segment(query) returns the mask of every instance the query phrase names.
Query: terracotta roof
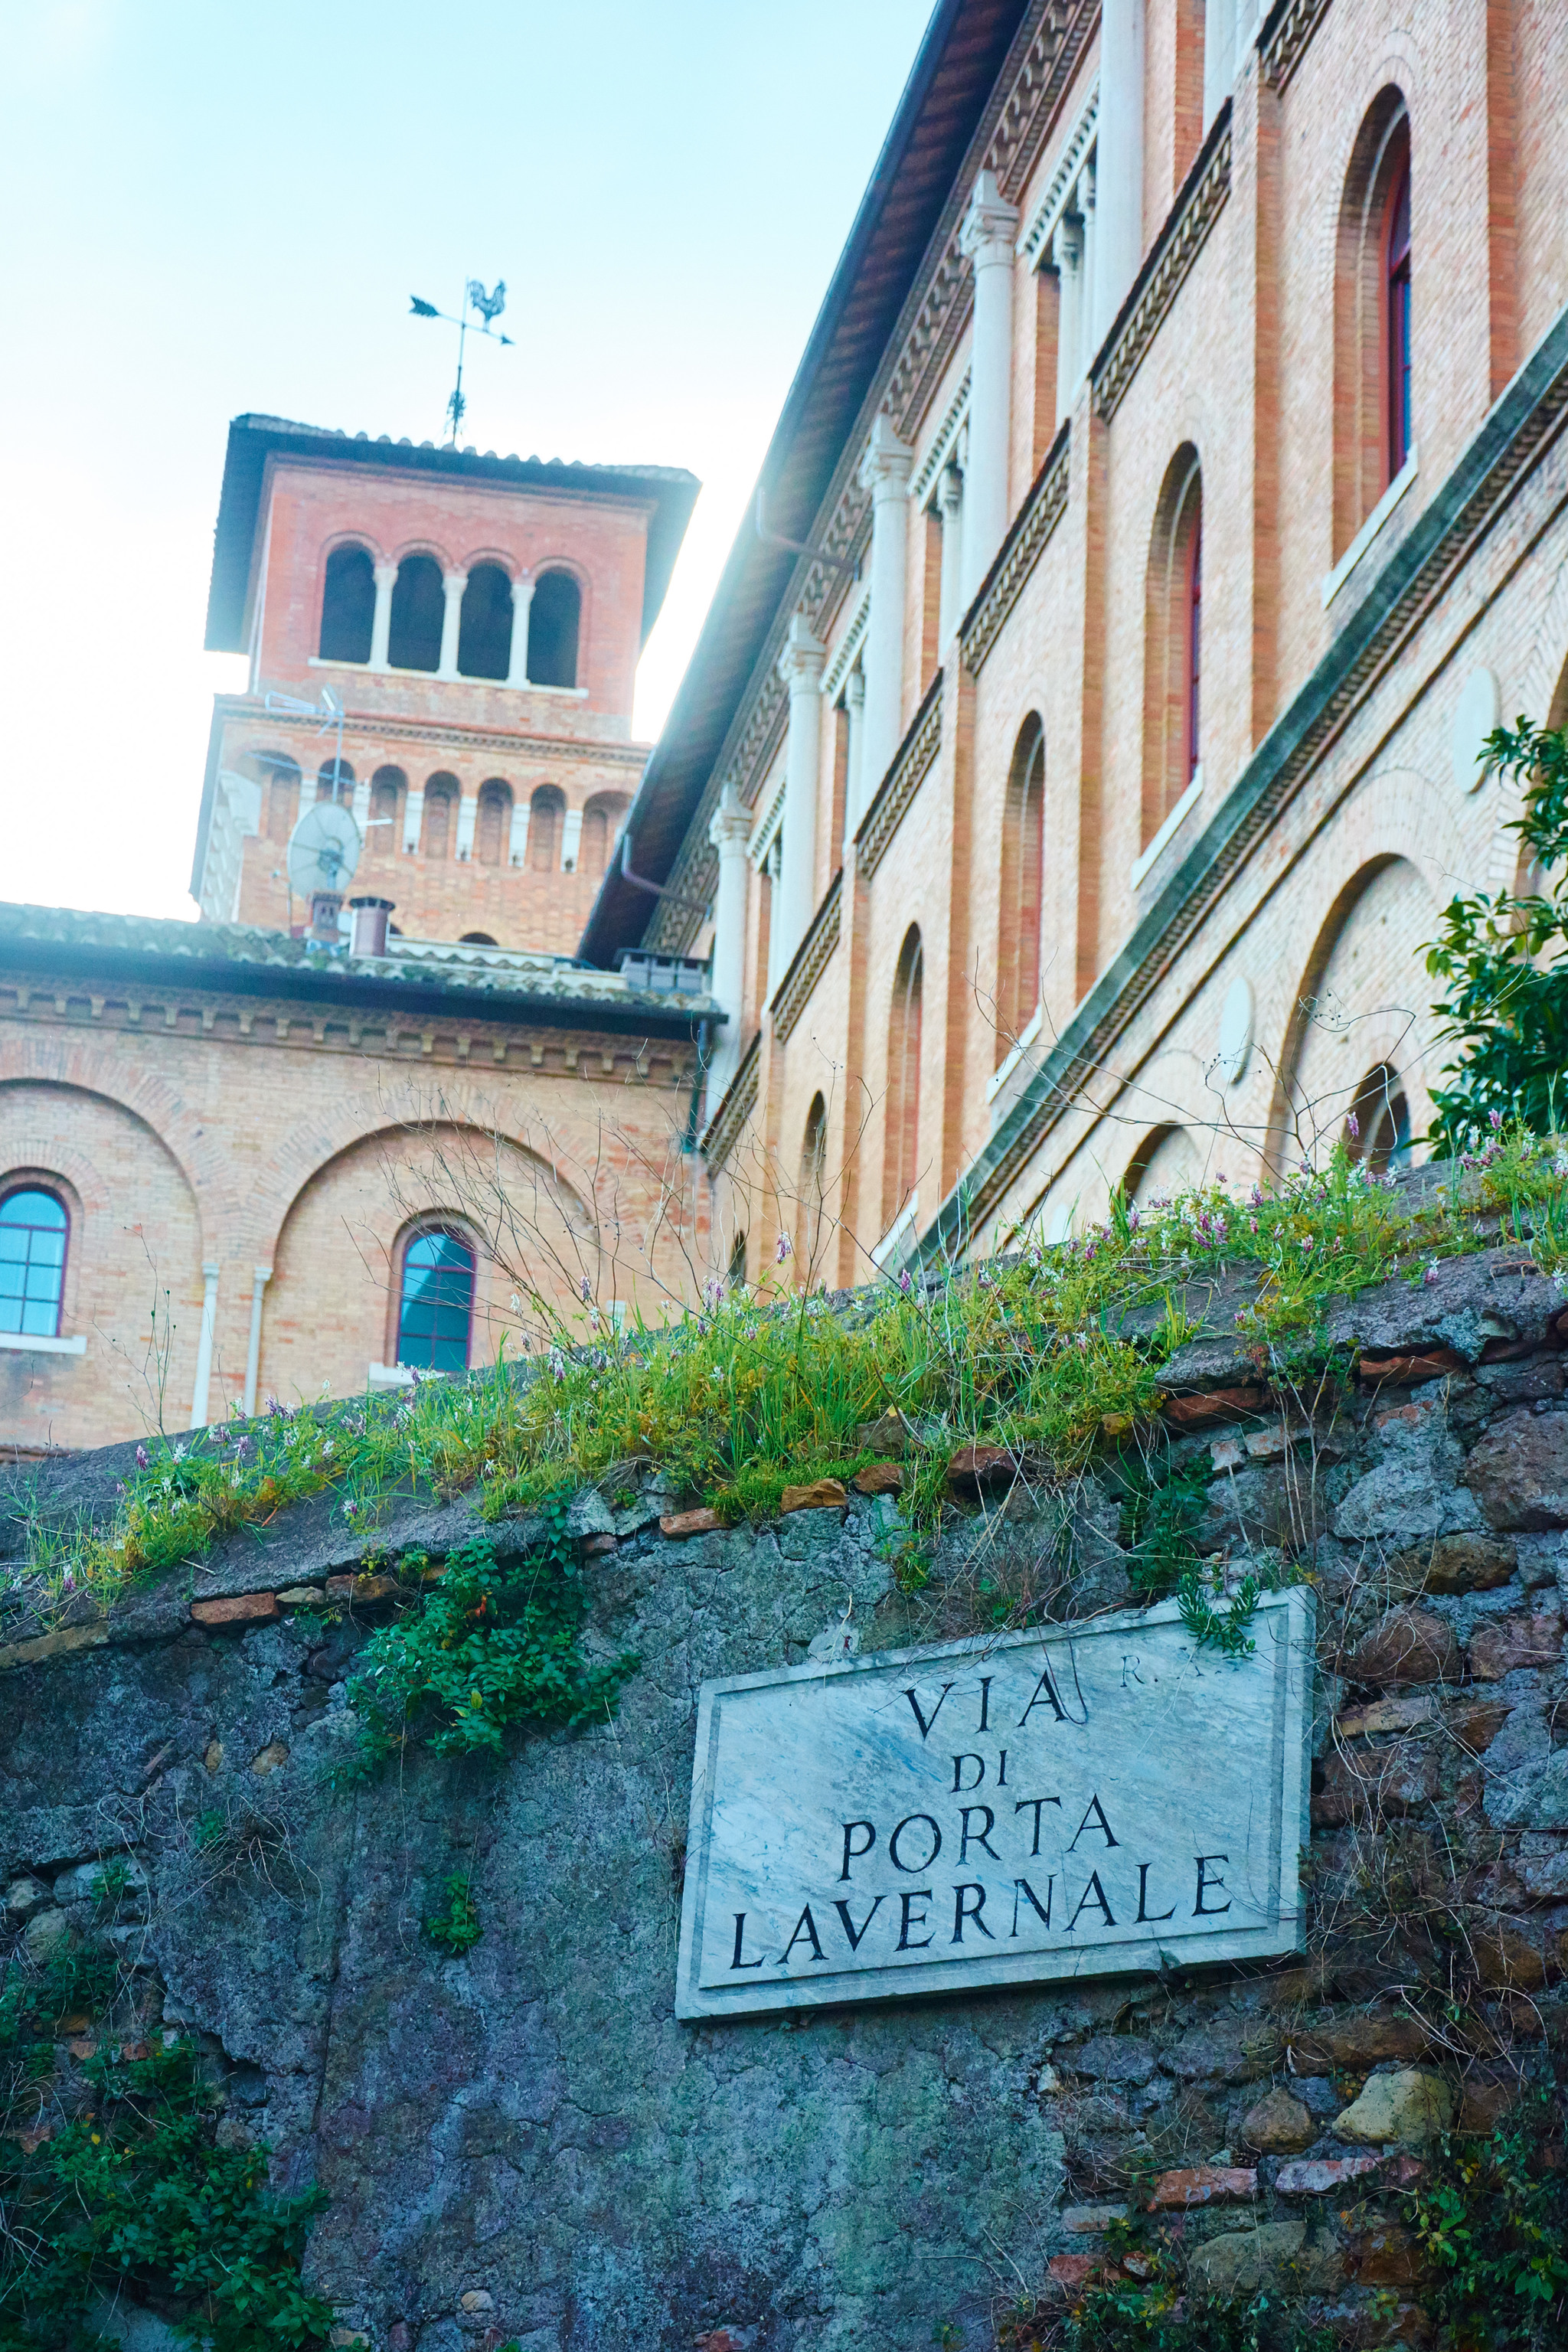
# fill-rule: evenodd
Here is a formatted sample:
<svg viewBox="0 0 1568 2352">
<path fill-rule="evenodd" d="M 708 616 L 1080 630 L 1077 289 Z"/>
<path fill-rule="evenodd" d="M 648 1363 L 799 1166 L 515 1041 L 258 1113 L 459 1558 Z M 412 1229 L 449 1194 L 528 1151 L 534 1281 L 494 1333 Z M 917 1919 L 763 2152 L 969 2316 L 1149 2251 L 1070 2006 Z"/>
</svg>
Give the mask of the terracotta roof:
<svg viewBox="0 0 1568 2352">
<path fill-rule="evenodd" d="M 634 988 L 620 973 L 580 966 L 569 958 L 446 942 L 398 941 L 385 958 L 358 958 L 263 928 L 0 903 L 0 970 L 62 978 L 170 985 L 403 1011 L 434 1010 L 571 1027 L 651 1034 L 689 1034 L 715 1015 L 708 996 Z"/>
<path fill-rule="evenodd" d="M 521 488 L 551 488 L 594 496 L 622 496 L 653 504 L 648 529 L 641 634 L 645 643 L 661 607 L 670 575 L 700 483 L 686 469 L 640 465 L 595 465 L 462 449 L 320 427 L 265 415 L 246 414 L 231 420 L 216 528 L 205 644 L 207 650 L 245 651 L 245 614 L 267 458 L 273 453 L 330 458 L 332 462 L 435 474 Z"/>
</svg>

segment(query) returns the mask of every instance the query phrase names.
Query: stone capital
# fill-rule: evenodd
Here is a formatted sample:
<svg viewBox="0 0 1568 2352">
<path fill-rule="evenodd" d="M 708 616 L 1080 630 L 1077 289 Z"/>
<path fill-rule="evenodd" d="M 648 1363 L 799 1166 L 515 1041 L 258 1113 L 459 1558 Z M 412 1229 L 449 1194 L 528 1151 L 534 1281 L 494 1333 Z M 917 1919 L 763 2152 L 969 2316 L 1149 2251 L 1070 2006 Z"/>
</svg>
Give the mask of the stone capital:
<svg viewBox="0 0 1568 2352">
<path fill-rule="evenodd" d="M 461 595 L 466 589 L 468 574 L 461 570 L 443 572 L 443 590 L 447 596 Z"/>
<path fill-rule="evenodd" d="M 510 583 L 510 594 L 514 606 L 529 604 L 534 591 L 535 583 L 531 574 L 523 573 Z"/>
<path fill-rule="evenodd" d="M 960 231 L 960 249 L 979 266 L 1004 260 L 1011 267 L 1020 215 L 1017 208 L 1003 201 L 994 172 L 984 170 L 978 175 Z"/>
<path fill-rule="evenodd" d="M 914 451 L 899 437 L 886 414 L 879 414 L 875 419 L 859 470 L 860 485 L 870 491 L 875 501 L 904 494 L 913 465 Z"/>
<path fill-rule="evenodd" d="M 751 830 L 751 821 L 731 782 L 725 786 L 710 819 L 708 833 L 710 842 L 723 856 L 726 851 L 744 853 Z"/>
<path fill-rule="evenodd" d="M 373 573 L 376 588 L 389 590 L 395 584 L 400 566 L 395 562 L 387 562 L 374 564 Z"/>
<path fill-rule="evenodd" d="M 826 647 L 815 635 L 803 615 L 797 613 L 790 620 L 784 645 L 778 660 L 779 675 L 792 692 L 816 688 L 826 660 Z"/>
</svg>

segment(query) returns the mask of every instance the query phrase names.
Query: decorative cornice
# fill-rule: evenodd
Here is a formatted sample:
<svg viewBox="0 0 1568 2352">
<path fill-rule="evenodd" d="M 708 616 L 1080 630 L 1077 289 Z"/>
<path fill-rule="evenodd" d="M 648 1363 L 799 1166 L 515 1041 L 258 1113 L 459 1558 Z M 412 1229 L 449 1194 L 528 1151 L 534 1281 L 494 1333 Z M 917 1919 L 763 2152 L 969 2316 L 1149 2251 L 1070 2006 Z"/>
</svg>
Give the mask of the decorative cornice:
<svg viewBox="0 0 1568 2352">
<path fill-rule="evenodd" d="M 1016 249 L 1018 257 L 1037 267 L 1043 264 L 1046 245 L 1078 179 L 1096 133 L 1099 116 L 1099 85 L 1097 80 L 1073 129 L 1067 138 L 1047 188 L 1018 240 Z"/>
<path fill-rule="evenodd" d="M 344 718 L 345 739 L 351 736 L 476 749 L 520 757 L 539 756 L 643 768 L 652 746 L 519 733 L 515 730 L 463 728 L 397 715 L 347 712 Z M 320 716 L 268 711 L 260 701 L 246 698 L 218 697 L 219 715 L 227 725 L 253 722 L 261 732 L 292 730 L 320 732 Z"/>
<path fill-rule="evenodd" d="M 1207 145 L 1153 250 L 1139 276 L 1097 363 L 1093 379 L 1096 413 L 1107 422 L 1114 415 L 1226 201 L 1230 188 L 1232 148 L 1229 100 L 1217 118 Z"/>
<path fill-rule="evenodd" d="M 774 1038 L 781 1043 L 786 1041 L 803 1013 L 840 937 L 843 869 L 837 874 L 805 936 L 774 992 L 771 1004 Z"/>
<path fill-rule="evenodd" d="M 755 1034 L 701 1139 L 700 1149 L 711 1170 L 723 1166 L 757 1104 L 759 1091 L 761 1032 Z"/>
<path fill-rule="evenodd" d="M 836 700 L 863 641 L 869 614 L 869 584 L 861 588 L 858 602 L 847 625 L 834 648 L 821 682 L 821 692 L 828 701 Z"/>
<path fill-rule="evenodd" d="M 936 477 L 955 444 L 968 409 L 972 381 L 972 370 L 967 368 L 911 478 L 908 493 L 916 509 L 923 507 L 934 485 Z"/>
<path fill-rule="evenodd" d="M 880 863 L 941 745 L 943 674 L 939 670 L 914 718 L 903 741 L 856 833 L 857 875 L 868 880 Z"/>
<path fill-rule="evenodd" d="M 1016 1105 L 949 1196 L 920 1244 L 922 1257 L 961 1245 L 965 1234 L 988 1215 L 1057 1121 L 1105 1064 L 1114 1044 L 1212 911 L 1227 886 L 1397 659 L 1471 554 L 1501 517 L 1518 483 L 1568 421 L 1568 312 L 1566 309 L 1493 409 L 1456 467 L 1370 586 L 1361 605 L 1237 779 L 1215 816 L 1063 1031 Z"/>
<path fill-rule="evenodd" d="M 1281 0 L 1263 27 L 1258 45 L 1264 77 L 1273 89 L 1282 92 L 1293 76 L 1317 28 L 1327 13 L 1331 0 Z"/>
<path fill-rule="evenodd" d="M 977 676 L 1065 510 L 1069 490 L 1070 423 L 1065 420 L 962 628 L 961 641 L 965 667 Z"/>
</svg>

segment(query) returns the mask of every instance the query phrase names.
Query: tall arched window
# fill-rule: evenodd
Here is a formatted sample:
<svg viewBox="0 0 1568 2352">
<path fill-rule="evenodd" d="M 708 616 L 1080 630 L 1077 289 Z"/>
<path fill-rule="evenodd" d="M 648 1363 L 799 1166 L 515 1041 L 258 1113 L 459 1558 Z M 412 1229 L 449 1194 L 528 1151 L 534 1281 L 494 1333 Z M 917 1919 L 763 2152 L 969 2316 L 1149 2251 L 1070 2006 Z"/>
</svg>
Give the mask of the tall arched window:
<svg viewBox="0 0 1568 2352">
<path fill-rule="evenodd" d="M 455 814 L 460 789 L 457 778 L 446 773 L 437 773 L 430 778 L 426 785 L 421 846 L 424 855 L 430 859 L 446 859 L 453 854 Z"/>
<path fill-rule="evenodd" d="M 617 836 L 628 803 L 626 795 L 600 793 L 589 801 L 584 808 L 577 870 L 596 878 L 606 870 L 612 846 Z"/>
<path fill-rule="evenodd" d="M 1384 1063 L 1369 1071 L 1358 1087 L 1346 1125 L 1345 1142 L 1351 1158 L 1363 1160 L 1374 1172 L 1383 1173 L 1392 1165 L 1406 1165 L 1411 1159 L 1412 1124 L 1407 1097 L 1395 1068 Z"/>
<path fill-rule="evenodd" d="M 509 673 L 513 608 L 510 580 L 500 565 L 484 562 L 470 569 L 461 605 L 458 661 L 459 674 L 477 678 L 505 679 Z"/>
<path fill-rule="evenodd" d="M 504 781 L 492 779 L 480 787 L 476 820 L 475 856 L 477 862 L 499 866 L 506 861 L 512 797 L 510 786 Z"/>
<path fill-rule="evenodd" d="M 1407 134 L 1403 138 L 1387 203 L 1384 253 L 1388 426 L 1387 474 L 1390 480 L 1404 467 L 1411 449 L 1411 184 Z"/>
<path fill-rule="evenodd" d="M 1018 738 L 1007 786 L 1003 826 L 998 961 L 996 1062 L 1000 1066 L 1033 1016 L 1040 998 L 1043 879 L 1045 751 L 1043 730 L 1037 719 L 1032 716 Z"/>
<path fill-rule="evenodd" d="M 556 787 L 546 785 L 535 790 L 531 803 L 528 841 L 529 865 L 533 871 L 542 873 L 555 871 L 560 860 L 565 804 L 563 796 Z"/>
<path fill-rule="evenodd" d="M 889 1055 L 884 1193 L 884 1226 L 891 1225 L 914 1192 L 918 1181 L 922 1010 L 923 955 L 919 927 L 910 927 L 897 964 L 889 1020 Z"/>
<path fill-rule="evenodd" d="M 365 839 L 365 855 L 372 859 L 384 859 L 393 855 L 397 847 L 397 823 L 402 794 L 407 781 L 401 769 L 386 765 L 376 771 L 372 780 L 370 822 Z"/>
<path fill-rule="evenodd" d="M 326 558 L 319 653 L 323 661 L 365 664 L 371 656 L 375 596 L 373 558 L 363 546 L 350 545 L 334 548 Z"/>
<path fill-rule="evenodd" d="M 437 561 L 426 554 L 413 554 L 401 560 L 392 594 L 388 656 L 392 667 L 433 672 L 439 668 L 445 606 L 442 570 Z"/>
<path fill-rule="evenodd" d="M 470 1360 L 475 1281 L 475 1252 L 458 1234 L 442 1230 L 426 1230 L 410 1239 L 404 1249 L 400 1288 L 397 1360 L 399 1365 L 447 1373 L 466 1371 Z"/>
<path fill-rule="evenodd" d="M 286 844 L 299 812 L 300 779 L 300 771 L 293 761 L 282 756 L 267 755 L 261 759 L 268 773 L 267 831 L 268 839 L 279 845 Z"/>
<path fill-rule="evenodd" d="M 819 1090 L 811 1102 L 805 1129 L 800 1166 L 795 1248 L 799 1276 L 804 1282 L 811 1277 L 822 1240 L 826 1161 L 826 1108 L 824 1096 Z"/>
<path fill-rule="evenodd" d="M 1156 509 L 1146 589 L 1143 845 L 1147 846 L 1197 775 L 1202 755 L 1202 474 L 1196 452 L 1188 445 L 1179 450 L 1167 470 Z"/>
<path fill-rule="evenodd" d="M 1370 107 L 1353 144 L 1342 200 L 1335 249 L 1334 318 L 1332 555 L 1337 563 L 1386 489 L 1408 461 L 1413 448 L 1412 363 L 1411 126 L 1403 93 L 1390 84 Z"/>
<path fill-rule="evenodd" d="M 530 608 L 528 665 L 530 684 L 574 688 L 577 683 L 578 645 L 582 597 L 576 582 L 563 571 L 545 572 L 537 582 Z"/>
<path fill-rule="evenodd" d="M 69 1220 L 63 1202 L 52 1192 L 30 1188 L 13 1191 L 0 1202 L 0 1333 L 47 1338 L 58 1337 Z"/>
<path fill-rule="evenodd" d="M 316 798 L 320 802 L 335 801 L 343 805 L 352 805 L 354 793 L 355 778 L 353 764 L 335 756 L 321 763 L 318 772 Z"/>
</svg>

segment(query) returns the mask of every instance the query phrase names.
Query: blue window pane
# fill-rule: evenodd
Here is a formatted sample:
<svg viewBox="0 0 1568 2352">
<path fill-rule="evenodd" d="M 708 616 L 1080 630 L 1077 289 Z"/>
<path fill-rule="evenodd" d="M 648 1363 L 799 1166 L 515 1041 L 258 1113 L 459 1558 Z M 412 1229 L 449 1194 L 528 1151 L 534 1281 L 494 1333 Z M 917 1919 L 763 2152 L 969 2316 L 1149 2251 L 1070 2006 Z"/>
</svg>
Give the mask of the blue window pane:
<svg viewBox="0 0 1568 2352">
<path fill-rule="evenodd" d="M 30 1236 L 30 1262 L 35 1265 L 41 1263 L 58 1268 L 63 1265 L 65 1251 L 65 1236 L 63 1233 L 43 1232 L 34 1230 Z"/>
<path fill-rule="evenodd" d="M 21 1330 L 21 1301 L 14 1297 L 0 1297 L 0 1333 L 16 1333 Z"/>
<path fill-rule="evenodd" d="M 0 1328 L 26 1336 L 58 1337 L 68 1224 L 64 1207 L 54 1196 L 35 1190 L 8 1194 L 0 1204 Z"/>
<path fill-rule="evenodd" d="M 0 1262 L 0 1297 L 18 1297 L 23 1294 L 26 1277 L 26 1261 L 14 1262 Z"/>
<path fill-rule="evenodd" d="M 17 1224 L 52 1228 L 64 1234 L 67 1219 L 63 1206 L 53 1195 L 36 1191 L 23 1191 L 9 1194 L 0 1205 L 0 1225 Z"/>
<path fill-rule="evenodd" d="M 0 1226 L 0 1262 L 16 1260 L 25 1262 L 28 1256 L 30 1234 L 26 1231 Z"/>
<path fill-rule="evenodd" d="M 21 1328 L 24 1335 L 51 1337 L 57 1336 L 58 1310 L 56 1302 L 51 1299 L 47 1301 L 29 1300 L 24 1304 Z"/>
<path fill-rule="evenodd" d="M 405 1251 L 399 1326 L 398 1363 L 418 1369 L 452 1372 L 467 1370 L 469 1353 L 474 1277 L 474 1254 L 455 1236 L 444 1233 L 418 1236 Z"/>
</svg>

